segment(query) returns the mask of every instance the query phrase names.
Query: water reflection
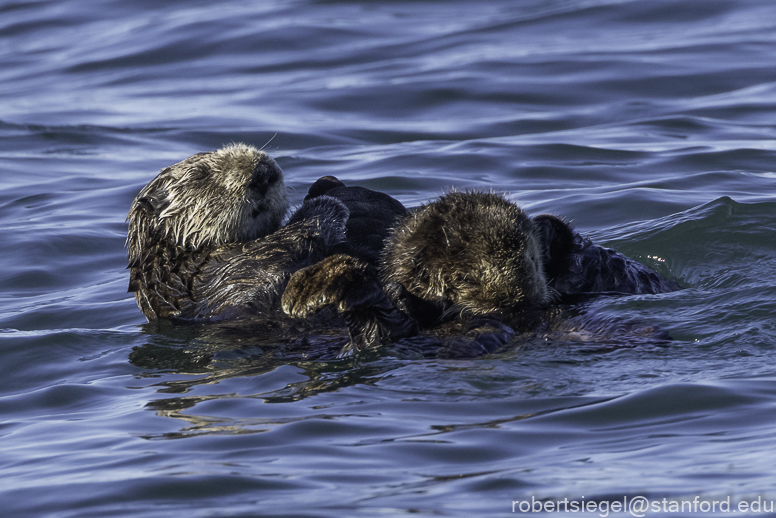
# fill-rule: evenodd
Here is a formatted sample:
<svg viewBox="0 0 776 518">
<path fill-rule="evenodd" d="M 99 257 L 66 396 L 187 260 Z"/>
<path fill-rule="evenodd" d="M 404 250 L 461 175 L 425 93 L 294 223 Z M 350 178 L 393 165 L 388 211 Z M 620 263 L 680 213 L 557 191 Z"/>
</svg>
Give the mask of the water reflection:
<svg viewBox="0 0 776 518">
<path fill-rule="evenodd" d="M 172 395 L 151 401 L 145 406 L 159 415 L 184 421 L 187 425 L 179 431 L 145 438 L 177 438 L 208 434 L 240 434 L 262 432 L 289 421 L 246 416 L 215 417 L 203 411 L 192 412 L 194 408 L 242 399 L 270 403 L 291 403 L 325 392 L 338 391 L 341 387 L 373 384 L 397 366 L 374 360 L 377 354 L 338 358 L 339 353 L 348 340 L 345 327 L 316 328 L 314 333 L 307 324 L 289 320 L 267 322 L 256 320 L 223 323 L 193 324 L 176 324 L 169 322 L 156 322 L 143 326 L 148 339 L 144 345 L 134 348 L 129 357 L 131 363 L 146 370 L 141 376 L 163 378 L 156 386 L 159 394 Z"/>
<path fill-rule="evenodd" d="M 593 305 L 552 309 L 540 324 L 521 332 L 506 333 L 502 328 L 484 331 L 481 326 L 469 335 L 461 322 L 437 330 L 437 335 L 406 340 L 365 353 L 342 358 L 337 355 L 348 340 L 344 327 L 315 328 L 293 321 L 248 321 L 202 324 L 178 324 L 159 322 L 143 326 L 147 336 L 145 345 L 134 349 L 130 355 L 131 363 L 145 370 L 143 377 L 162 377 L 155 386 L 160 397 L 147 403 L 146 408 L 161 416 L 183 421 L 184 425 L 180 430 L 154 435 L 143 435 L 147 439 L 178 438 L 215 434 L 261 433 L 300 419 L 333 417 L 321 406 L 320 413 L 308 404 L 299 416 L 288 404 L 278 413 L 256 404 L 281 403 L 291 404 L 347 388 L 373 386 L 393 376 L 394 371 L 410 364 L 444 365 L 453 370 L 470 368 L 469 363 L 447 357 L 440 359 L 439 351 L 467 350 L 474 341 L 493 340 L 498 344 L 497 352 L 479 358 L 520 362 L 522 355 L 544 352 L 559 365 L 586 361 L 593 356 L 628 348 L 666 347 L 670 342 L 664 331 L 651 326 L 621 321 L 598 313 Z"/>
</svg>

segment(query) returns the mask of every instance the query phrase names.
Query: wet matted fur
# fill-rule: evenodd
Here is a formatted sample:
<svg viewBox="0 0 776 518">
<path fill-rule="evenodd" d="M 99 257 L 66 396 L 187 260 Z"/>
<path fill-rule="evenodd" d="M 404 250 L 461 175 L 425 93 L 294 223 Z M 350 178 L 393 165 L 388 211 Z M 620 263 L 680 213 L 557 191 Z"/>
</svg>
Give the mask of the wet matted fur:
<svg viewBox="0 0 776 518">
<path fill-rule="evenodd" d="M 452 192 L 410 213 L 401 220 L 387 240 L 379 272 L 342 255 L 326 258 L 326 268 L 314 267 L 304 268 L 294 274 L 283 296 L 283 309 L 291 316 L 306 317 L 327 305 L 334 305 L 347 318 L 353 348 L 358 349 L 417 335 L 423 329 L 430 329 L 455 319 L 471 320 L 484 316 L 521 327 L 541 324 L 541 315 L 558 313 L 552 309 L 556 303 L 573 302 L 601 293 L 637 294 L 666 292 L 678 289 L 678 285 L 663 278 L 649 268 L 614 251 L 594 244 L 580 235 L 561 219 L 553 215 L 528 216 L 514 203 L 497 194 L 478 192 Z M 349 293 L 346 286 L 354 286 L 355 292 Z"/>
<path fill-rule="evenodd" d="M 334 177 L 323 177 L 313 184 L 301 207 L 292 214 L 285 227 L 280 227 L 288 208 L 282 170 L 264 152 L 244 144 L 232 144 L 216 151 L 198 154 L 163 170 L 139 193 L 130 210 L 128 239 L 130 280 L 129 291 L 134 293 L 139 306 L 149 321 L 161 318 L 188 320 L 226 319 L 247 316 L 279 315 L 280 298 L 290 275 L 300 268 L 314 264 L 332 254 L 348 253 L 371 263 L 378 262 L 385 239 L 396 220 L 407 212 L 401 203 L 387 195 L 361 187 L 347 187 Z"/>
<path fill-rule="evenodd" d="M 129 291 L 134 292 L 138 305 L 149 321 L 159 318 L 197 319 L 228 318 L 253 314 L 264 314 L 274 310 L 290 273 L 325 257 L 329 248 L 345 239 L 344 230 L 348 215 L 347 208 L 334 198 L 323 197 L 305 204 L 297 211 L 295 223 L 280 228 L 288 207 L 282 171 L 266 153 L 246 144 L 232 144 L 216 151 L 198 154 L 162 170 L 134 199 L 128 217 Z"/>
<path fill-rule="evenodd" d="M 437 301 L 453 311 L 469 314 L 486 314 L 498 311 L 546 305 L 550 298 L 542 260 L 542 244 L 534 232 L 532 220 L 516 205 L 494 193 L 474 192 L 453 192 L 421 208 L 402 221 L 387 241 L 382 266 L 383 279 L 386 283 L 398 282 L 414 295 L 428 301 Z"/>
</svg>

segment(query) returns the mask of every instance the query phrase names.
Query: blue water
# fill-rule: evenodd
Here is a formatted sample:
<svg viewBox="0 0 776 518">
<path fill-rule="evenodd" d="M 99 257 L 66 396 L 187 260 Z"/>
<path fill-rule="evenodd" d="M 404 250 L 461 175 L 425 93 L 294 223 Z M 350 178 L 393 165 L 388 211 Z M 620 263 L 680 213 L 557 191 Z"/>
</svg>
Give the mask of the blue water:
<svg viewBox="0 0 776 518">
<path fill-rule="evenodd" d="M 8 517 L 201 517 L 224 516 L 355 517 L 415 516 L 422 517 L 511 516 L 514 501 L 613 501 L 644 496 L 653 501 L 731 500 L 733 509 L 741 502 L 776 500 L 776 323 L 776 5 L 771 1 L 663 0 L 320 1 L 250 2 L 64 0 L 0 2 L 0 466 L 0 509 Z M 651 266 L 686 287 L 671 294 L 599 299 L 583 309 L 584 333 L 524 339 L 508 352 L 472 360 L 413 360 L 389 355 L 342 360 L 287 355 L 276 337 L 223 326 L 148 325 L 126 289 L 125 217 L 134 195 L 164 166 L 235 140 L 263 146 L 284 169 L 295 205 L 322 174 L 387 192 L 413 207 L 454 187 L 503 191 L 531 212 L 565 215 L 581 231 Z M 668 345 L 613 331 L 626 324 L 657 326 L 674 337 Z M 647 516 L 697 515 L 658 508 Z"/>
</svg>

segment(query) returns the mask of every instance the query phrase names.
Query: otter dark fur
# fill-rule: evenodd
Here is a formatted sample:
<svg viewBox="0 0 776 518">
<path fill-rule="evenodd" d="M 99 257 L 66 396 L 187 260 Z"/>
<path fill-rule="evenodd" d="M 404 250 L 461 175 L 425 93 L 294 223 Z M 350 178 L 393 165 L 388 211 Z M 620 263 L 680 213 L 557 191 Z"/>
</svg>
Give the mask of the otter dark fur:
<svg viewBox="0 0 776 518">
<path fill-rule="evenodd" d="M 596 245 L 576 232 L 560 218 L 545 214 L 532 219 L 516 205 L 497 194 L 477 192 L 453 192 L 422 208 L 402 222 L 386 243 L 383 267 L 383 280 L 402 284 L 413 294 L 426 300 L 438 300 L 469 314 L 485 314 L 546 306 L 551 300 L 558 301 L 565 296 L 596 293 L 651 294 L 673 291 L 679 287 L 645 266 L 613 250 Z"/>
<path fill-rule="evenodd" d="M 332 253 L 345 253 L 362 259 L 371 264 L 378 264 L 385 242 L 396 222 L 407 214 L 405 207 L 397 200 L 384 193 L 357 186 L 346 186 L 335 177 L 326 176 L 319 179 L 311 186 L 305 199 L 305 203 L 324 195 L 341 201 L 349 210 L 349 216 L 346 225 L 347 240 L 336 246 Z"/>
<path fill-rule="evenodd" d="M 592 244 L 556 216 L 544 215 L 531 219 L 515 204 L 496 194 L 477 192 L 453 192 L 418 209 L 401 220 L 386 243 L 379 276 L 364 265 L 349 262 L 347 256 L 331 256 L 324 261 L 325 267 L 306 268 L 294 274 L 283 297 L 283 309 L 292 316 L 306 316 L 326 305 L 334 305 L 347 316 L 353 345 L 358 348 L 413 335 L 423 328 L 436 326 L 458 315 L 466 317 L 489 316 L 508 322 L 536 323 L 552 303 L 594 293 L 613 292 L 628 294 L 667 292 L 679 288 L 648 268 L 612 250 Z M 347 286 L 358 284 L 357 295 L 348 294 Z M 350 284 L 341 282 L 346 276 Z M 358 283 L 351 280 L 360 276 Z"/>
<path fill-rule="evenodd" d="M 281 295 L 291 273 L 319 261 L 332 253 L 343 252 L 378 258 L 385 234 L 405 208 L 389 196 L 359 188 L 347 188 L 336 179 L 324 178 L 314 184 L 317 196 L 308 197 L 282 229 L 281 224 L 288 207 L 282 171 L 264 152 L 243 144 L 234 144 L 210 153 L 200 153 L 165 169 L 138 194 L 130 209 L 128 239 L 130 280 L 129 291 L 134 292 L 138 305 L 149 321 L 160 318 L 191 320 L 220 319 L 277 313 Z M 371 219 L 386 218 L 369 228 L 360 222 L 368 212 Z M 374 206 L 370 212 L 364 204 Z"/>
</svg>

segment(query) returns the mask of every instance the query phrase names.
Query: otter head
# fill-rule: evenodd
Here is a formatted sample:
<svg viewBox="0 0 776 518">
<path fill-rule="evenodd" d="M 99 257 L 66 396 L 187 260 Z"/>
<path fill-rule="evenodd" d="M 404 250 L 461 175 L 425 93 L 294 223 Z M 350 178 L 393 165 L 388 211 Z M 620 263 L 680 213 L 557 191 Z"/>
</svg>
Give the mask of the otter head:
<svg viewBox="0 0 776 518">
<path fill-rule="evenodd" d="M 497 194 L 477 192 L 453 192 L 422 208 L 405 219 L 386 242 L 383 274 L 386 282 L 399 282 L 415 295 L 426 300 L 441 302 L 451 310 L 472 314 L 516 311 L 543 306 L 549 302 L 550 294 L 543 269 L 541 242 L 534 232 L 532 220 L 518 207 Z"/>
<path fill-rule="evenodd" d="M 130 266 L 134 266 L 145 259 L 154 247 L 163 246 L 188 251 L 228 243 L 249 241 L 268 234 L 279 228 L 288 207 L 282 171 L 266 153 L 246 144 L 232 144 L 212 152 L 200 153 L 162 170 L 156 178 L 143 188 L 133 202 L 128 216 L 129 228 L 127 242 Z"/>
</svg>

